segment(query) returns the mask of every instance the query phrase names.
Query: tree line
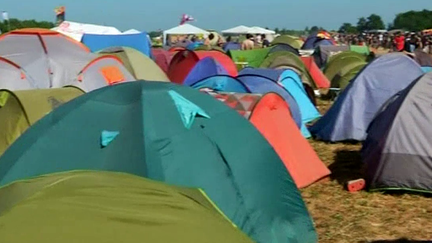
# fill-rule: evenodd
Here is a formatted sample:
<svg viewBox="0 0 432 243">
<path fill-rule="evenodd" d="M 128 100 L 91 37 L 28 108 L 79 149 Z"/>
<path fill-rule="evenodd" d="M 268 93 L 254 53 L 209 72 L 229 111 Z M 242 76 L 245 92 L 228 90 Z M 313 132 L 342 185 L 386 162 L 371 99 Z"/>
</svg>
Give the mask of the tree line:
<svg viewBox="0 0 432 243">
<path fill-rule="evenodd" d="M 15 18 L 11 18 L 11 19 L 4 21 L 0 22 L 0 31 L 3 33 L 13 30 L 17 29 L 26 28 L 39 28 L 50 29 L 56 26 L 55 25 L 55 24 L 51 22 L 47 21 L 26 20 L 20 20 Z"/>
</svg>

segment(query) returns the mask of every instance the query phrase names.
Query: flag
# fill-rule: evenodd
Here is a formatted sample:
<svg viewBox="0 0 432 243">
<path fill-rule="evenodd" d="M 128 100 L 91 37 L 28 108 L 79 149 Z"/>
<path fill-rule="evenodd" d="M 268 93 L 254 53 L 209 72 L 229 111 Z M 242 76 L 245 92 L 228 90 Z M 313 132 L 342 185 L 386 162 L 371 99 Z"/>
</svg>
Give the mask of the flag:
<svg viewBox="0 0 432 243">
<path fill-rule="evenodd" d="M 8 13 L 6 11 L 2 11 L 2 18 L 4 21 L 8 21 L 9 19 Z"/>
<path fill-rule="evenodd" d="M 182 25 L 188 22 L 194 21 L 195 20 L 192 16 L 185 14 L 183 14 L 180 22 L 180 25 Z"/>
</svg>

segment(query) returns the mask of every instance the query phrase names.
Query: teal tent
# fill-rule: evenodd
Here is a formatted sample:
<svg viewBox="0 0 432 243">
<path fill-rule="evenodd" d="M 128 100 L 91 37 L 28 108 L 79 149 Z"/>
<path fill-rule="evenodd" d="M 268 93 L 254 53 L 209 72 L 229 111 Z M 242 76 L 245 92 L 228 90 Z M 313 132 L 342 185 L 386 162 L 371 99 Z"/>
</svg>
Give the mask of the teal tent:
<svg viewBox="0 0 432 243">
<path fill-rule="evenodd" d="M 24 179 L 57 172 L 80 170 L 112 171 L 129 173 L 174 185 L 199 188 L 203 189 L 220 210 L 239 228 L 257 242 L 276 242 L 280 243 L 297 242 L 308 243 L 317 241 L 315 230 L 302 198 L 286 168 L 274 150 L 260 133 L 245 119 L 232 109 L 210 96 L 188 87 L 169 83 L 149 82 L 142 81 L 116 85 L 96 90 L 65 104 L 46 116 L 24 133 L 4 154 L 0 159 L 0 186 Z"/>
</svg>

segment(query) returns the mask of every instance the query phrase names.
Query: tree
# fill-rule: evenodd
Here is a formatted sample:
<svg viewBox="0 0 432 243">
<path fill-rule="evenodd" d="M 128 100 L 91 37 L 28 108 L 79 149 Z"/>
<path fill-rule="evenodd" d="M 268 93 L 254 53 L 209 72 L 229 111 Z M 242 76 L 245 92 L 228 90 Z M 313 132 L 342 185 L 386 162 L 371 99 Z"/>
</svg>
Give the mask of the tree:
<svg viewBox="0 0 432 243">
<path fill-rule="evenodd" d="M 393 28 L 398 29 L 404 29 L 412 31 L 420 31 L 426 29 L 432 28 L 432 11 L 426 10 L 427 9 L 420 11 L 410 11 L 398 14 L 394 20 L 393 23 Z"/>
<path fill-rule="evenodd" d="M 381 16 L 375 14 L 371 14 L 367 19 L 367 30 L 380 30 L 385 29 L 385 25 L 381 17 Z"/>
<path fill-rule="evenodd" d="M 368 26 L 367 28 L 367 22 L 366 18 L 362 17 L 360 18 L 359 19 L 357 23 L 357 29 L 359 32 L 363 32 L 367 30 Z"/>
<path fill-rule="evenodd" d="M 4 33 L 12 30 L 24 28 L 39 28 L 50 29 L 54 27 L 54 23 L 46 21 L 26 20 L 21 20 L 13 18 L 12 18 L 7 21 L 0 22 L 0 29 L 2 33 Z"/>
<path fill-rule="evenodd" d="M 279 28 L 275 28 L 274 30 L 277 34 L 281 32 L 280 31 Z"/>
<path fill-rule="evenodd" d="M 321 29 L 317 26 L 314 26 L 310 28 L 310 32 L 316 32 L 320 30 Z"/>
<path fill-rule="evenodd" d="M 351 23 L 343 23 L 341 27 L 339 28 L 338 32 L 341 33 L 350 34 L 354 34 L 358 32 L 357 27 L 353 26 Z"/>
</svg>

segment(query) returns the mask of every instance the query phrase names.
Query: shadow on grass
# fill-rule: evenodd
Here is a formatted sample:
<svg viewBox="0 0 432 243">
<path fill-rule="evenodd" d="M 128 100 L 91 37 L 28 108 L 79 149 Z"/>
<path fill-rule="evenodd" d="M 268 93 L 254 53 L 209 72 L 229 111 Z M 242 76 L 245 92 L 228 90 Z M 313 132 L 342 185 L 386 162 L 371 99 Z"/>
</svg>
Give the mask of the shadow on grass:
<svg viewBox="0 0 432 243">
<path fill-rule="evenodd" d="M 418 241 L 405 239 L 401 238 L 403 239 L 391 240 L 385 240 L 369 241 L 361 241 L 357 243 L 432 243 L 432 241 Z"/>
<path fill-rule="evenodd" d="M 342 150 L 337 151 L 335 156 L 334 163 L 329 166 L 329 168 L 332 172 L 331 177 L 332 180 L 337 180 L 339 184 L 344 185 L 349 181 L 352 180 L 363 178 L 363 165 L 361 161 L 360 151 Z"/>
</svg>

